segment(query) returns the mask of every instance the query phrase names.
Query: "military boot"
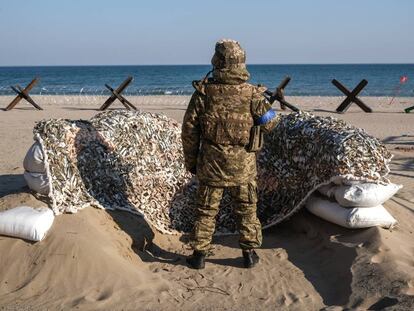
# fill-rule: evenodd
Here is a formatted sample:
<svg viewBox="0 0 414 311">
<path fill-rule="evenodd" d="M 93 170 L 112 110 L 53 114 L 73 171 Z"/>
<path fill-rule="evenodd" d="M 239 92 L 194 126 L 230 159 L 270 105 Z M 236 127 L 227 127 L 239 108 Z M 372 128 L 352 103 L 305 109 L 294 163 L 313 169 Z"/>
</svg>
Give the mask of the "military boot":
<svg viewBox="0 0 414 311">
<path fill-rule="evenodd" d="M 251 249 L 252 250 L 243 250 L 243 252 L 244 264 L 245 268 L 251 268 L 255 266 L 259 261 L 259 257 L 255 251 Z"/>
<path fill-rule="evenodd" d="M 187 258 L 186 261 L 192 269 L 203 269 L 205 266 L 205 259 L 206 255 L 203 253 L 195 250 L 193 253 L 193 255 Z"/>
</svg>

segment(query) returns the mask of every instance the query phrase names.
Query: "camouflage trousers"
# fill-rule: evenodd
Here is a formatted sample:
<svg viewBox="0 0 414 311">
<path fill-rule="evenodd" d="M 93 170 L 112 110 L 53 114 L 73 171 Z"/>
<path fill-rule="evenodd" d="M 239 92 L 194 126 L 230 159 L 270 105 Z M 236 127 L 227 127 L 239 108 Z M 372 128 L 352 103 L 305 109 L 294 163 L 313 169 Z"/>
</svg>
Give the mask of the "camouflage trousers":
<svg viewBox="0 0 414 311">
<path fill-rule="evenodd" d="M 252 182 L 247 184 L 238 186 L 228 187 L 233 200 L 235 204 L 235 213 L 240 234 L 239 244 L 242 249 L 247 249 L 260 248 L 262 241 L 262 237 L 261 224 L 257 216 L 256 210 L 257 196 L 256 182 Z M 197 219 L 194 226 L 192 237 L 190 243 L 193 249 L 204 253 L 208 252 L 215 228 L 215 218 L 219 210 L 220 203 L 225 187 L 216 187 L 203 184 L 200 184 L 198 189 L 197 198 Z"/>
</svg>

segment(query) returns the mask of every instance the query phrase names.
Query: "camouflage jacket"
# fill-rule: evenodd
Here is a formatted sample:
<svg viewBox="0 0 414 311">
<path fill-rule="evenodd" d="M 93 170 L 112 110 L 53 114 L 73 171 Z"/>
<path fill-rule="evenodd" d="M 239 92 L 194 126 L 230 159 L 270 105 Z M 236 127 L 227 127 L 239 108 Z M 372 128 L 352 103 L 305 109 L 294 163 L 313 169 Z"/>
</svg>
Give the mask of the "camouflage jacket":
<svg viewBox="0 0 414 311">
<path fill-rule="evenodd" d="M 256 178 L 256 153 L 247 151 L 246 147 L 249 141 L 250 131 L 253 125 L 262 124 L 261 128 L 265 132 L 270 131 L 275 126 L 278 119 L 267 101 L 262 94 L 264 90 L 245 82 L 238 82 L 223 83 L 214 79 L 210 79 L 205 83 L 200 81 L 196 83 L 196 90 L 193 94 L 184 117 L 182 128 L 182 139 L 186 168 L 191 171 L 196 170 L 199 181 L 208 185 L 222 187 L 235 186 L 248 183 Z"/>
</svg>

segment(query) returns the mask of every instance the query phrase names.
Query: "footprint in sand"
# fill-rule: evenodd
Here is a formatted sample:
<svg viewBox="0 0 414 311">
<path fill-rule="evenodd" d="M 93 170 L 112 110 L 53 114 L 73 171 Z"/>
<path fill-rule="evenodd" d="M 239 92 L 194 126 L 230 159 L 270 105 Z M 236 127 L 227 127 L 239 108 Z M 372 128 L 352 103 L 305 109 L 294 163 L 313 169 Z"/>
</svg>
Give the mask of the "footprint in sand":
<svg viewBox="0 0 414 311">
<path fill-rule="evenodd" d="M 379 264 L 383 262 L 383 255 L 384 254 L 380 253 L 375 255 L 371 258 L 370 262 L 371 260 L 371 263 Z"/>
<path fill-rule="evenodd" d="M 87 301 L 92 302 L 102 301 L 108 299 L 112 296 L 112 290 L 106 289 L 108 290 L 100 291 L 95 291 L 85 295 L 84 299 Z"/>
<path fill-rule="evenodd" d="M 112 290 L 105 290 L 101 292 L 102 291 L 95 290 L 97 291 L 90 292 L 90 293 L 80 297 L 76 298 L 69 303 L 64 307 L 68 307 L 72 309 L 75 308 L 79 308 L 79 306 L 84 304 L 86 303 L 103 301 L 104 300 L 111 298 L 112 294 Z"/>
<path fill-rule="evenodd" d="M 382 246 L 378 248 L 378 253 L 371 258 L 371 263 L 379 264 L 383 262 L 384 262 L 385 257 L 387 252 L 389 252 L 390 249 Z"/>
<path fill-rule="evenodd" d="M 275 257 L 279 259 L 280 260 L 286 260 L 288 259 L 288 255 L 286 251 L 287 250 L 281 249 L 277 249 L 273 251 L 275 251 Z"/>
<path fill-rule="evenodd" d="M 298 301 L 299 299 L 294 293 L 288 292 L 289 293 L 284 293 L 282 297 L 280 299 L 280 303 L 285 306 L 287 307 L 294 303 Z"/>
<path fill-rule="evenodd" d="M 404 288 L 402 291 L 402 293 L 410 296 L 414 296 L 414 280 L 412 280 L 407 282 L 407 288 Z"/>
</svg>

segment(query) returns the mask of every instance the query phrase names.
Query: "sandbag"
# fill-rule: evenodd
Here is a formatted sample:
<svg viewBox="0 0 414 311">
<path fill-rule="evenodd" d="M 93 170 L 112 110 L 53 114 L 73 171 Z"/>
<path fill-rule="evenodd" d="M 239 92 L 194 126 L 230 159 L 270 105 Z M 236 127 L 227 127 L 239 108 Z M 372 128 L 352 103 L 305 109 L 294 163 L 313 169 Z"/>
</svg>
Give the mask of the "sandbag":
<svg viewBox="0 0 414 311">
<path fill-rule="evenodd" d="M 48 178 L 46 174 L 40 173 L 33 173 L 25 171 L 24 173 L 24 177 L 29 187 L 29 188 L 38 193 L 44 195 L 48 195 L 50 190 L 50 187 Z"/>
<path fill-rule="evenodd" d="M 335 199 L 341 206 L 348 207 L 373 207 L 382 204 L 393 196 L 398 190 L 402 188 L 402 185 L 399 185 L 391 183 L 386 185 L 371 183 L 360 183 L 355 185 L 347 186 L 341 186 L 335 187 L 333 191 L 333 195 Z"/>
<path fill-rule="evenodd" d="M 26 206 L 21 206 L 0 213 L 0 234 L 9 236 L 22 238 L 27 240 L 36 241 L 41 241 L 46 235 L 53 223 L 54 219 L 54 213 L 48 208 L 34 208 Z"/>
<path fill-rule="evenodd" d="M 312 195 L 308 200 L 305 207 L 312 213 L 319 217 L 328 221 L 347 228 L 365 228 L 375 226 L 380 226 L 384 228 L 391 228 L 397 224 L 397 222 L 382 205 L 379 205 L 374 207 L 352 208 L 347 208 L 340 206 L 337 202 L 330 201 L 314 195 Z"/>
<path fill-rule="evenodd" d="M 26 171 L 33 173 L 46 173 L 45 163 L 45 159 L 42 148 L 39 142 L 35 142 L 28 150 L 23 162 L 23 166 Z"/>
<path fill-rule="evenodd" d="M 327 197 L 327 198 L 331 198 L 333 197 L 333 193 L 336 187 L 337 186 L 333 183 L 328 183 L 330 184 L 320 186 L 317 190 L 318 190 L 319 193 Z"/>
</svg>

